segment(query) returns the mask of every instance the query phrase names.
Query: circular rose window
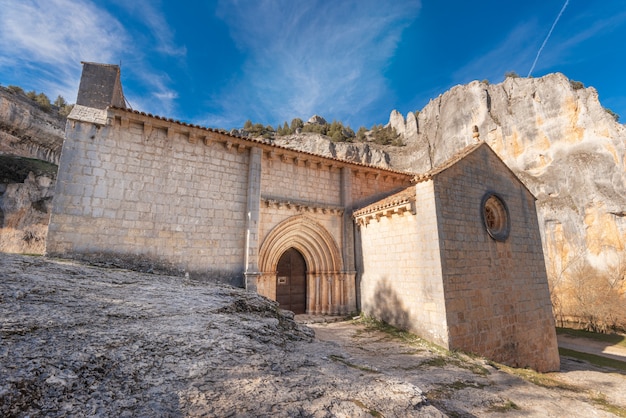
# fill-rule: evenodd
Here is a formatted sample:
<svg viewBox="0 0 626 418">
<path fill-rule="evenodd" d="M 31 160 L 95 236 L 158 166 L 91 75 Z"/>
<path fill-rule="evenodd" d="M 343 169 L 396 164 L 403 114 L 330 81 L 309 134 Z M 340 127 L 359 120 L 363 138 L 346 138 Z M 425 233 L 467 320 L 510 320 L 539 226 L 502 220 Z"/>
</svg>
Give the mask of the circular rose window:
<svg viewBox="0 0 626 418">
<path fill-rule="evenodd" d="M 483 222 L 488 233 L 492 238 L 499 241 L 503 241 L 508 238 L 510 230 L 510 223 L 508 210 L 503 200 L 495 194 L 491 193 L 487 193 L 483 199 L 482 206 L 482 214 Z"/>
</svg>

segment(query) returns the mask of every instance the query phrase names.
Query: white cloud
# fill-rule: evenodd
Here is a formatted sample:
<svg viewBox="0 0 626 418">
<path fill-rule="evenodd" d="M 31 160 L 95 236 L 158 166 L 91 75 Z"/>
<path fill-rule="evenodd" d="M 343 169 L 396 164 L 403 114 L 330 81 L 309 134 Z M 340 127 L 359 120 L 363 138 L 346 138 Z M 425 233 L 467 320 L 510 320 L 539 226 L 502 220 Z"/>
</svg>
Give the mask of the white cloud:
<svg viewBox="0 0 626 418">
<path fill-rule="evenodd" d="M 119 22 L 105 11 L 84 0 L 35 0 L 26 2 L 18 0 L 0 0 L 0 68 L 10 67 L 22 69 L 26 74 L 32 74 L 39 79 L 28 80 L 47 89 L 53 88 L 68 97 L 75 97 L 80 71 L 80 61 L 110 62 L 120 55 L 121 50 L 127 39 L 126 32 Z"/>
<path fill-rule="evenodd" d="M 135 74 L 141 74 L 141 84 L 154 95 L 152 101 L 141 98 L 137 101 L 146 104 L 145 111 L 160 113 L 173 111 L 177 96 L 169 86 L 172 82 L 163 72 L 152 69 L 144 51 L 157 51 L 163 55 L 179 57 L 185 55 L 185 49 L 174 44 L 172 34 L 164 17 L 146 1 L 141 4 L 130 2 L 126 9 L 132 19 L 139 19 L 139 25 L 133 20 L 131 27 L 124 27 L 118 18 L 91 0 L 0 0 L 0 70 L 5 73 L 11 72 L 23 88 L 43 91 L 52 96 L 60 94 L 71 102 L 75 99 L 81 72 L 81 61 L 129 64 Z M 142 26 L 148 26 L 153 37 L 147 39 L 140 35 Z M 142 13 L 136 11 L 140 5 Z"/>
<path fill-rule="evenodd" d="M 415 19 L 420 7 L 419 0 L 388 2 L 383 7 L 379 1 L 346 1 L 336 2 L 320 1 L 294 2 L 290 0 L 276 1 L 225 1 L 218 4 L 218 15 L 229 25 L 231 36 L 240 50 L 249 56 L 240 76 L 224 89 L 221 97 L 214 99 L 227 107 L 226 112 L 236 117 L 244 112 L 251 117 L 279 122 L 296 116 L 307 117 L 315 113 L 345 121 L 388 93 L 387 81 L 384 76 L 384 70 L 393 56 L 403 30 Z"/>
<path fill-rule="evenodd" d="M 130 1 L 126 0 L 115 0 L 116 3 L 148 29 L 155 41 L 153 49 L 163 54 L 173 56 L 186 56 L 186 47 L 177 45 L 174 38 L 174 32 L 168 23 L 164 14 L 153 6 L 159 3 L 152 0 L 134 0 Z"/>
</svg>

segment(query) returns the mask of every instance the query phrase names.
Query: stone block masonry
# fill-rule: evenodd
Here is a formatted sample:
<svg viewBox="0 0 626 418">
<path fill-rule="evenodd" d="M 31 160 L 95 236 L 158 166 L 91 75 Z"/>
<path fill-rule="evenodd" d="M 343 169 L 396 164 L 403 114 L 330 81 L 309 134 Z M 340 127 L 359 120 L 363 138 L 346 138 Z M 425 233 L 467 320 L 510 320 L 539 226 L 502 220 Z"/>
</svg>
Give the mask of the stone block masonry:
<svg viewBox="0 0 626 418">
<path fill-rule="evenodd" d="M 483 146 L 470 154 L 454 165 L 438 174 L 434 180 L 440 240 L 444 243 L 441 253 L 444 291 L 450 342 L 450 347 L 474 352 L 510 365 L 546 370 L 557 370 L 559 363 L 551 305 L 534 197 L 489 147 Z M 486 193 L 496 193 L 505 203 L 510 224 L 509 236 L 503 240 L 493 239 L 488 233 L 482 217 L 481 203 Z"/>
<path fill-rule="evenodd" d="M 170 127 L 148 128 L 138 120 L 130 122 L 111 114 L 107 125 L 103 126 L 72 120 L 73 129 L 69 130 L 61 163 L 65 170 L 60 170 L 47 250 L 49 254 L 110 252 L 139 255 L 164 260 L 190 272 L 211 271 L 234 277 L 243 272 L 244 231 L 247 195 L 247 169 L 250 150 L 229 149 L 227 144 L 209 141 L 208 145 L 190 142 L 188 137 L 180 132 L 172 132 Z"/>
</svg>

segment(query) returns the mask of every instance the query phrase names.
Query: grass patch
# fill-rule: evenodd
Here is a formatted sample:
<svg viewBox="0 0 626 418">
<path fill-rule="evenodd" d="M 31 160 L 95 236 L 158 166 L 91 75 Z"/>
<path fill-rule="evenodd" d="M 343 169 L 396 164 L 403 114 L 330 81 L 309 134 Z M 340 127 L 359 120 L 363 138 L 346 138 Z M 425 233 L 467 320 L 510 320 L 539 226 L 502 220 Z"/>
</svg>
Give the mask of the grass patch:
<svg viewBox="0 0 626 418">
<path fill-rule="evenodd" d="M 364 325 L 367 331 L 379 331 L 410 345 L 423 347 L 427 347 L 432 351 L 443 354 L 449 354 L 449 352 L 443 348 L 420 337 L 407 331 L 399 329 L 382 321 L 366 316 L 362 316 L 352 322 Z"/>
<path fill-rule="evenodd" d="M 559 355 L 571 357 L 586 361 L 596 366 L 612 368 L 624 371 L 626 371 L 626 362 L 621 361 L 596 355 L 559 347 Z"/>
<path fill-rule="evenodd" d="M 350 401 L 369 413 L 371 416 L 376 417 L 383 417 L 383 416 L 379 411 L 372 409 L 368 407 L 362 402 L 356 399 L 350 399 Z"/>
<path fill-rule="evenodd" d="M 428 391 L 426 395 L 428 399 L 436 399 L 434 400 L 443 399 L 447 399 L 451 393 L 460 390 L 467 388 L 467 387 L 478 388 L 484 387 L 484 385 L 473 384 L 462 381 L 459 380 L 448 384 L 441 384 L 435 389 Z"/>
<path fill-rule="evenodd" d="M 514 410 L 520 410 L 521 408 L 512 401 L 507 399 L 503 404 L 499 405 L 492 405 L 489 409 L 490 411 L 495 412 L 500 412 L 502 413 Z"/>
<path fill-rule="evenodd" d="M 445 357 L 441 356 L 436 356 L 419 364 L 419 367 L 443 367 L 447 365 L 449 360 Z"/>
<path fill-rule="evenodd" d="M 530 369 L 523 369 L 510 367 L 505 365 L 493 362 L 488 363 L 494 367 L 511 375 L 519 377 L 524 380 L 539 386 L 550 389 L 560 389 L 578 393 L 584 392 L 584 390 L 576 386 L 565 383 L 546 374 L 543 374 Z"/>
<path fill-rule="evenodd" d="M 380 372 L 372 368 L 371 367 L 358 365 L 350 362 L 346 359 L 341 356 L 335 355 L 330 355 L 329 358 L 333 361 L 341 363 L 349 367 L 362 371 L 370 373 L 380 373 Z"/>
<path fill-rule="evenodd" d="M 557 334 L 570 336 L 580 338 L 584 338 L 603 342 L 607 342 L 613 345 L 618 345 L 626 348 L 626 336 L 619 334 L 604 334 L 587 331 L 568 328 L 561 328 L 557 327 L 556 330 Z"/>
<path fill-rule="evenodd" d="M 604 410 L 613 414 L 620 417 L 626 418 L 626 408 L 615 405 L 608 402 L 604 394 L 599 393 L 592 396 L 591 399 L 592 402 L 600 407 Z"/>
<path fill-rule="evenodd" d="M 503 371 L 509 374 L 517 376 L 533 384 L 550 389 L 560 389 L 587 395 L 590 401 L 606 411 L 621 417 L 626 418 L 626 408 L 608 402 L 604 394 L 597 392 L 593 392 L 583 388 L 565 383 L 548 375 L 544 374 L 528 369 L 518 369 L 506 366 L 496 363 L 490 363 L 494 367 Z M 559 348 L 560 353 L 563 350 Z M 577 353 L 583 355 L 586 353 Z"/>
</svg>

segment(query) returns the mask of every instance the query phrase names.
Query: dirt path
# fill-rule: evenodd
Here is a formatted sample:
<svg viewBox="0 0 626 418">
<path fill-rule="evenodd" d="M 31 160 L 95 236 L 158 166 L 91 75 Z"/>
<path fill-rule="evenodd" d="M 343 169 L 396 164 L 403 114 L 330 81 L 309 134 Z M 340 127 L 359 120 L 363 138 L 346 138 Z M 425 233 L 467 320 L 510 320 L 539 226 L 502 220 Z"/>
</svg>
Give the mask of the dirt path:
<svg viewBox="0 0 626 418">
<path fill-rule="evenodd" d="M 565 348 L 585 353 L 592 354 L 613 359 L 616 360 L 626 362 L 626 347 L 618 345 L 612 345 L 609 343 L 583 338 L 579 338 L 568 335 L 558 335 L 558 343 L 559 347 Z"/>
</svg>

